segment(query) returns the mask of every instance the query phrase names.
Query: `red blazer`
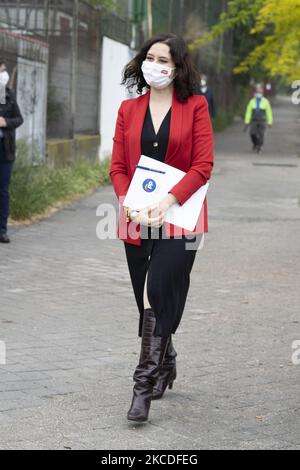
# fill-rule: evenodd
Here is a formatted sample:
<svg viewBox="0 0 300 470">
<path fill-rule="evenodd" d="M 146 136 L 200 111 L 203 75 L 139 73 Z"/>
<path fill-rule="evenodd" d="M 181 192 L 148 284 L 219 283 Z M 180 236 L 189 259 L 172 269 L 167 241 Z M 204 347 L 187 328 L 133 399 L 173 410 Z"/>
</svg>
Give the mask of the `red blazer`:
<svg viewBox="0 0 300 470">
<path fill-rule="evenodd" d="M 179 204 L 183 204 L 203 185 L 209 180 L 214 163 L 213 148 L 213 132 L 206 99 L 202 96 L 191 96 L 186 102 L 181 102 L 174 91 L 172 103 L 170 134 L 165 163 L 175 167 L 187 173 L 180 182 L 173 187 L 170 192 L 177 198 Z M 122 205 L 137 165 L 141 156 L 141 135 L 147 108 L 149 104 L 150 92 L 137 98 L 123 101 L 119 109 L 116 126 L 110 171 L 110 177 L 120 204 L 119 211 L 118 238 L 134 245 L 141 245 L 140 226 L 131 222 L 127 223 Z M 208 232 L 207 202 L 206 197 L 196 226 L 193 232 L 186 230 L 165 222 L 164 226 L 166 235 L 170 237 L 180 235 L 185 235 Z"/>
</svg>

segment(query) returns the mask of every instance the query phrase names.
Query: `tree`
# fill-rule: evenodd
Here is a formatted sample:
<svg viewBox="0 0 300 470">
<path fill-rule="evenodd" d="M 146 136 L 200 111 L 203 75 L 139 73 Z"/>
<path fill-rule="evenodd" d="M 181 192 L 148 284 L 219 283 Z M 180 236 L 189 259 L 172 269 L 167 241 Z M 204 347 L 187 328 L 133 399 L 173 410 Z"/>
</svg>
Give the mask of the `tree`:
<svg viewBox="0 0 300 470">
<path fill-rule="evenodd" d="M 281 76 L 287 84 L 300 78 L 300 0 L 233 0 L 228 2 L 227 12 L 221 15 L 219 23 L 213 27 L 211 31 L 189 45 L 191 49 L 197 48 L 214 40 L 229 30 L 237 31 L 242 29 L 245 41 L 249 41 L 249 35 L 255 45 L 246 57 L 241 57 L 233 71 L 237 74 L 248 72 L 260 64 L 271 77 Z"/>
</svg>

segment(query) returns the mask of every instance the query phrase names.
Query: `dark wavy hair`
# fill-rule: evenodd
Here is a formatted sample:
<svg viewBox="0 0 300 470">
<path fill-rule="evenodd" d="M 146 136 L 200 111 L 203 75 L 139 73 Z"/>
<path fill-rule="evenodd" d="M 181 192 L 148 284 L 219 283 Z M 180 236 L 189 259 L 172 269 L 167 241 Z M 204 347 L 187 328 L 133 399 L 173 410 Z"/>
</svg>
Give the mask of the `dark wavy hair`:
<svg viewBox="0 0 300 470">
<path fill-rule="evenodd" d="M 174 80 L 174 87 L 179 100 L 184 101 L 189 97 L 195 94 L 199 86 L 200 78 L 200 74 L 192 61 L 186 44 L 184 40 L 173 34 L 162 34 L 152 38 L 145 43 L 138 54 L 134 58 L 125 68 L 123 72 L 123 76 L 122 85 L 126 85 L 127 89 L 131 90 L 136 87 L 137 94 L 142 94 L 144 88 L 150 88 L 144 78 L 141 68 L 143 61 L 146 59 L 148 52 L 155 43 L 163 43 L 169 46 L 172 59 L 176 67 L 176 76 Z"/>
</svg>

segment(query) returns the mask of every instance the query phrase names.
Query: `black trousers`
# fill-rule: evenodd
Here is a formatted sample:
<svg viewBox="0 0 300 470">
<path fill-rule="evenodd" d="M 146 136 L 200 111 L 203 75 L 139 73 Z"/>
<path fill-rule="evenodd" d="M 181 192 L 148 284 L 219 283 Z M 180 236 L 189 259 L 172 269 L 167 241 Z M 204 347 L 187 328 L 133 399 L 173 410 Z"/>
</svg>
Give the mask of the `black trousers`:
<svg viewBox="0 0 300 470">
<path fill-rule="evenodd" d="M 180 323 L 184 309 L 190 285 L 190 275 L 203 234 L 196 235 L 192 238 L 185 237 L 163 238 L 163 226 L 159 229 L 148 230 L 148 239 L 142 237 L 142 246 L 137 246 L 124 242 L 128 266 L 132 285 L 140 316 L 138 334 L 142 337 L 142 328 L 144 309 L 144 291 L 146 276 L 148 272 L 147 285 L 147 293 L 149 302 L 156 316 L 156 324 L 154 336 L 160 336 L 167 337 L 175 333 Z"/>
<path fill-rule="evenodd" d="M 265 121 L 252 121 L 250 128 L 250 135 L 253 143 L 256 147 L 261 148 L 263 147 L 264 143 L 264 137 L 266 129 L 266 125 Z"/>
<path fill-rule="evenodd" d="M 9 213 L 9 188 L 11 176 L 13 168 L 13 161 L 9 161 L 5 159 L 4 139 L 0 139 L 0 233 L 6 233 L 7 229 L 7 225 Z"/>
</svg>

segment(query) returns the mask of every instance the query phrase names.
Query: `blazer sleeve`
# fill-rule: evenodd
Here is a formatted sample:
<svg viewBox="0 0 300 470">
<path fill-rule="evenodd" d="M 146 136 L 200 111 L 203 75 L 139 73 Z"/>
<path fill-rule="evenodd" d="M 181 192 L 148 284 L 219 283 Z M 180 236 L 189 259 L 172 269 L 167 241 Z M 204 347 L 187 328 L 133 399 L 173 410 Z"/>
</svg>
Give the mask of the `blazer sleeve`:
<svg viewBox="0 0 300 470">
<path fill-rule="evenodd" d="M 119 109 L 113 141 L 114 141 L 112 153 L 112 157 L 110 169 L 110 178 L 112 182 L 115 192 L 118 198 L 126 195 L 130 184 L 130 182 L 127 169 L 125 152 L 124 125 L 124 117 L 123 102 Z"/>
<path fill-rule="evenodd" d="M 10 117 L 5 117 L 6 124 L 6 128 L 10 130 L 16 129 L 17 128 L 23 124 L 24 120 L 18 105 L 14 94 L 12 90 L 11 89 L 10 94 L 12 101 L 12 113 Z"/>
<path fill-rule="evenodd" d="M 211 174 L 214 164 L 214 152 L 213 131 L 209 113 L 207 100 L 201 96 L 195 107 L 193 129 L 193 145 L 191 166 L 189 170 L 186 174 L 169 192 L 173 194 L 177 199 L 180 205 L 182 205 L 202 186 L 210 179 Z"/>
</svg>

